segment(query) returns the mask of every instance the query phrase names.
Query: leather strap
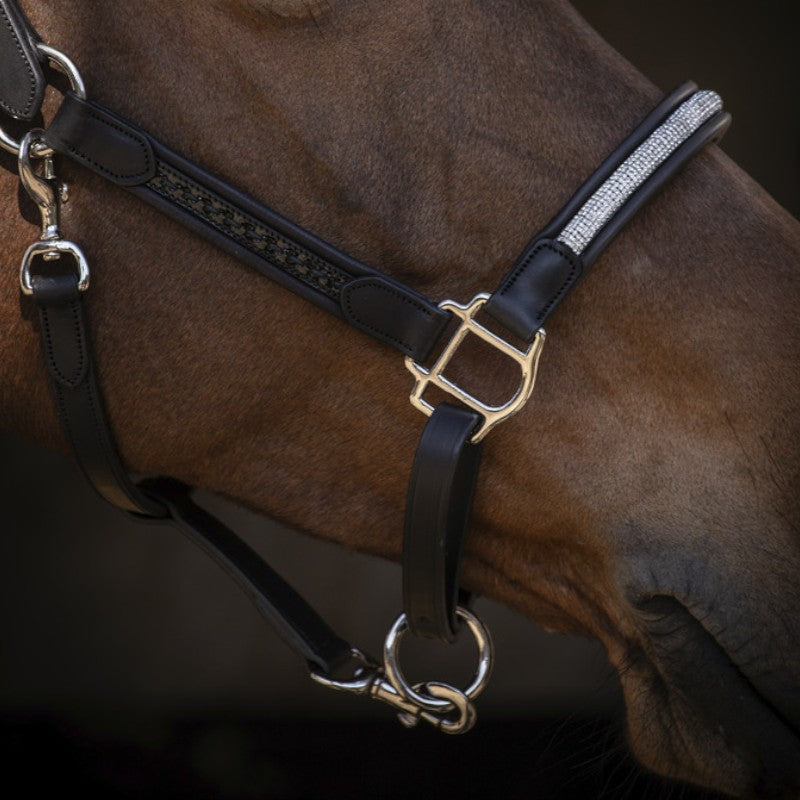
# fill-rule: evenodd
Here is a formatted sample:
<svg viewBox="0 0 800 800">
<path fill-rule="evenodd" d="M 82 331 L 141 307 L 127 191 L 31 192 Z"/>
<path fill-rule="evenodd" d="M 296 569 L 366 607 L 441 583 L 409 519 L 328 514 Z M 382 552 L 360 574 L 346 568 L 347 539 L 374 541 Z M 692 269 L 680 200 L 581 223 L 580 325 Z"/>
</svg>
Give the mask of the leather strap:
<svg viewBox="0 0 800 800">
<path fill-rule="evenodd" d="M 351 646 L 335 634 L 307 603 L 245 543 L 219 521 L 194 503 L 190 497 L 190 487 L 172 479 L 162 478 L 148 480 L 141 485 L 133 483 L 121 463 L 97 382 L 88 322 L 76 274 L 67 266 L 56 261 L 55 274 L 34 275 L 31 282 L 40 317 L 42 342 L 60 419 L 77 461 L 90 483 L 105 500 L 140 519 L 170 522 L 215 560 L 238 584 L 285 642 L 318 671 L 329 675 L 350 660 Z"/>
<path fill-rule="evenodd" d="M 170 522 L 206 553 L 234 580 L 253 603 L 259 612 L 288 646 L 306 660 L 311 668 L 331 676 L 351 659 L 351 645 L 336 634 L 294 589 L 285 581 L 248 545 L 217 519 L 193 502 L 190 495 L 191 487 L 170 478 L 158 478 L 144 481 L 140 486 L 154 500 L 168 510 Z"/>
<path fill-rule="evenodd" d="M 46 144 L 133 193 L 301 296 L 420 362 L 427 360 L 450 316 L 422 295 L 343 253 L 162 145 L 142 130 L 99 105 L 69 94 L 45 136 Z M 247 545 L 190 499 L 189 487 L 165 477 L 134 485 L 121 465 L 96 379 L 88 325 L 75 274 L 55 271 L 32 277 L 33 292 L 39 308 L 45 352 L 61 420 L 77 458 L 90 481 L 109 502 L 144 518 L 171 520 L 235 579 L 282 637 L 315 668 L 328 675 L 351 659 L 351 648 Z M 444 403 L 434 410 L 423 432 L 409 482 L 403 557 L 404 604 L 409 626 L 414 633 L 451 642 L 455 638 L 460 566 L 482 449 L 469 441 L 481 417 L 472 411 Z M 608 159 L 524 251 L 485 309 L 520 337 L 529 340 L 629 218 L 698 148 L 724 131 L 729 118 L 721 112 L 695 132 L 627 200 L 579 255 L 557 237 L 586 200 L 665 117 L 697 88 L 687 83 L 660 104 Z M 13 78 L 0 74 L 0 101 L 19 115 L 34 111 L 43 85 L 34 47 L 11 3 L 0 0 L 1 21 L 7 23 L 0 37 L 0 64 Z M 30 70 L 27 88 L 20 89 L 19 74 Z M 5 93 L 5 83 L 16 87 Z"/>
<path fill-rule="evenodd" d="M 95 103 L 85 101 L 69 93 L 45 135 L 46 144 L 124 188 L 285 287 L 381 341 L 422 362 L 428 357 L 451 316 L 424 296 L 342 252 L 174 152 L 131 123 Z"/>
<path fill-rule="evenodd" d="M 421 294 L 345 254 L 165 147 L 139 128 L 97 104 L 69 94 L 46 134 L 45 143 L 130 191 L 281 284 L 421 363 L 428 358 L 444 329 L 450 316 Z M 677 149 L 638 187 L 579 256 L 556 237 L 591 195 L 675 109 L 698 89 L 688 81 L 663 100 L 603 163 L 537 237 L 530 242 L 486 305 L 486 311 L 522 339 L 529 341 L 628 220 L 706 143 L 720 137 L 730 122 L 729 115 L 719 112 Z"/>
<path fill-rule="evenodd" d="M 39 111 L 43 98 L 45 82 L 35 45 L 38 37 L 17 3 L 9 0 L 0 0 L 0 109 L 13 118 L 28 121 L 32 120 Z"/>
<path fill-rule="evenodd" d="M 35 274 L 31 282 L 39 313 L 44 354 L 54 390 L 57 408 L 61 423 L 77 461 L 89 481 L 104 499 L 123 510 L 148 517 L 165 517 L 165 509 L 141 492 L 130 479 L 120 460 L 97 381 L 89 333 L 88 321 L 77 276 L 63 256 L 56 264 L 66 268 L 43 275 Z"/>
<path fill-rule="evenodd" d="M 527 248 L 484 307 L 485 311 L 521 339 L 530 342 L 550 314 L 584 274 L 585 264 L 570 248 L 552 239 L 542 237 Z"/>
<path fill-rule="evenodd" d="M 473 411 L 443 403 L 434 410 L 422 434 L 411 472 L 406 509 L 403 556 L 403 586 L 404 608 L 410 630 L 415 634 L 448 642 L 454 641 L 458 628 L 456 614 L 459 586 L 458 577 L 480 463 L 482 444 L 471 444 L 470 439 L 480 420 L 480 415 Z"/>
<path fill-rule="evenodd" d="M 589 199 L 612 174 L 667 117 L 698 89 L 694 83 L 686 82 L 664 99 L 610 155 L 538 235 L 531 240 L 485 306 L 485 311 L 523 340 L 530 342 L 537 331 L 587 272 L 589 268 L 624 226 L 653 196 L 670 179 L 705 145 L 720 138 L 730 123 L 730 115 L 721 111 L 702 125 L 667 158 L 655 170 L 627 199 L 621 207 L 605 224 L 579 256 L 557 237 Z"/>
</svg>

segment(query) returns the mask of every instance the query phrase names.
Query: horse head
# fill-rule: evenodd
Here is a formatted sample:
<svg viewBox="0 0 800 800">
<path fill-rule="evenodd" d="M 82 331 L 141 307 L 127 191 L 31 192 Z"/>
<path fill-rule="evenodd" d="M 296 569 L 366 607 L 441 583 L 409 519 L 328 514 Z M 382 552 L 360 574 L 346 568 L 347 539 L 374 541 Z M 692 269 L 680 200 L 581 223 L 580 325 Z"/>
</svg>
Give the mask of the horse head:
<svg viewBox="0 0 800 800">
<path fill-rule="evenodd" d="M 659 772 L 739 796 L 794 796 L 800 787 L 800 542 L 798 530 L 800 227 L 717 148 L 698 156 L 626 229 L 548 325 L 548 341 L 532 403 L 487 439 L 463 573 L 464 585 L 518 608 L 545 628 L 597 636 L 621 676 L 631 746 L 641 762 Z M 432 297 L 465 300 L 497 283 L 521 249 L 656 101 L 659 93 L 560 0 L 528 3 L 219 0 L 169 7 L 155 0 L 120 4 L 111 15 L 100 1 L 23 2 L 33 24 L 79 63 L 93 95 L 319 236 Z M 397 356 L 245 268 L 95 177 L 64 164 L 73 192 L 63 224 L 90 247 L 94 271 L 91 308 L 106 401 L 124 460 L 135 471 L 170 475 L 232 498 L 298 529 L 375 555 L 399 557 L 407 477 L 423 418 L 408 404 L 409 378 Z M 56 448 L 63 448 L 30 315 L 20 303 L 12 267 L 31 232 L 15 211 L 0 219 L 5 258 L 0 299 L 4 328 L 0 400 L 7 426 Z M 480 381 L 501 382 L 501 367 L 486 363 Z M 3 197 L 14 196 L 16 178 L 0 175 Z"/>
</svg>

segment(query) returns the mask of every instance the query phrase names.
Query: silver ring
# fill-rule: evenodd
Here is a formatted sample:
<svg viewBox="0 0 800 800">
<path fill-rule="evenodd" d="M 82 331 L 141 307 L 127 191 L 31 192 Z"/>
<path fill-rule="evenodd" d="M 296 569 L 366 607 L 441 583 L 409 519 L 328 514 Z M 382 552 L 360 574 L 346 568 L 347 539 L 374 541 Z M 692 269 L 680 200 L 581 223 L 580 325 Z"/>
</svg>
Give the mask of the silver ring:
<svg viewBox="0 0 800 800">
<path fill-rule="evenodd" d="M 81 99 L 86 99 L 86 90 L 84 82 L 74 62 L 62 52 L 46 44 L 39 42 L 36 46 L 37 51 L 47 59 L 67 77 L 72 91 Z M 0 146 L 14 156 L 19 155 L 20 142 L 14 139 L 0 127 Z"/>
<path fill-rule="evenodd" d="M 403 612 L 395 621 L 386 637 L 383 650 L 384 668 L 387 679 L 399 694 L 423 708 L 439 711 L 454 707 L 451 701 L 420 693 L 417 689 L 424 688 L 425 683 L 413 687 L 408 683 L 399 667 L 398 652 L 401 638 L 408 629 L 407 617 Z M 464 621 L 472 634 L 478 647 L 478 662 L 476 671 L 472 681 L 465 690 L 456 690 L 469 699 L 476 697 L 483 691 L 490 677 L 493 663 L 493 644 L 488 630 L 475 615 L 464 607 L 459 606 L 456 610 L 456 615 Z M 448 685 L 435 682 L 439 685 Z"/>
</svg>

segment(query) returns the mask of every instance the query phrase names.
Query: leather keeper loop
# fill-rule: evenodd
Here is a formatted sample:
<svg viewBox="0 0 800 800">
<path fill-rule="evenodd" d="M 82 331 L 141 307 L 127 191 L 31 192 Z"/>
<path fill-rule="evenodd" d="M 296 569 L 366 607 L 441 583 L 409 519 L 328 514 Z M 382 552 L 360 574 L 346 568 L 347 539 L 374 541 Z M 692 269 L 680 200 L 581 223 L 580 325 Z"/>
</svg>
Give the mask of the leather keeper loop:
<svg viewBox="0 0 800 800">
<path fill-rule="evenodd" d="M 155 175 L 156 162 L 152 147 L 146 135 L 97 104 L 80 98 L 70 91 L 65 97 L 58 112 L 45 133 L 45 142 L 56 151 L 67 154 L 77 162 L 119 185 L 128 187 L 144 184 Z"/>
<path fill-rule="evenodd" d="M 346 321 L 378 339 L 395 347 L 419 363 L 425 361 L 447 325 L 451 315 L 421 296 L 416 299 L 410 289 L 378 276 L 360 278 L 345 285 L 342 290 L 342 305 Z"/>
</svg>

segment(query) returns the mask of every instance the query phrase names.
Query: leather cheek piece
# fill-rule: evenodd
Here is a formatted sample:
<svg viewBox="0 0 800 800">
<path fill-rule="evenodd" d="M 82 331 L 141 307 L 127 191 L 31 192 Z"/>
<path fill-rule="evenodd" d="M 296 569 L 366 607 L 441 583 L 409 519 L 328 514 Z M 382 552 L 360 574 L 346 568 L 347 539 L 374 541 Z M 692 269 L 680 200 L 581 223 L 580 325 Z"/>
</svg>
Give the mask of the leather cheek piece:
<svg viewBox="0 0 800 800">
<path fill-rule="evenodd" d="M 536 242 L 528 248 L 486 304 L 485 311 L 523 340 L 530 341 L 547 318 L 582 276 L 584 269 L 582 261 L 570 248 L 554 240 L 545 239 Z"/>
<path fill-rule="evenodd" d="M 40 109 L 44 93 L 45 81 L 35 48 L 36 34 L 15 3 L 0 0 L 0 108 L 14 118 L 29 121 L 33 119 Z"/>
</svg>

